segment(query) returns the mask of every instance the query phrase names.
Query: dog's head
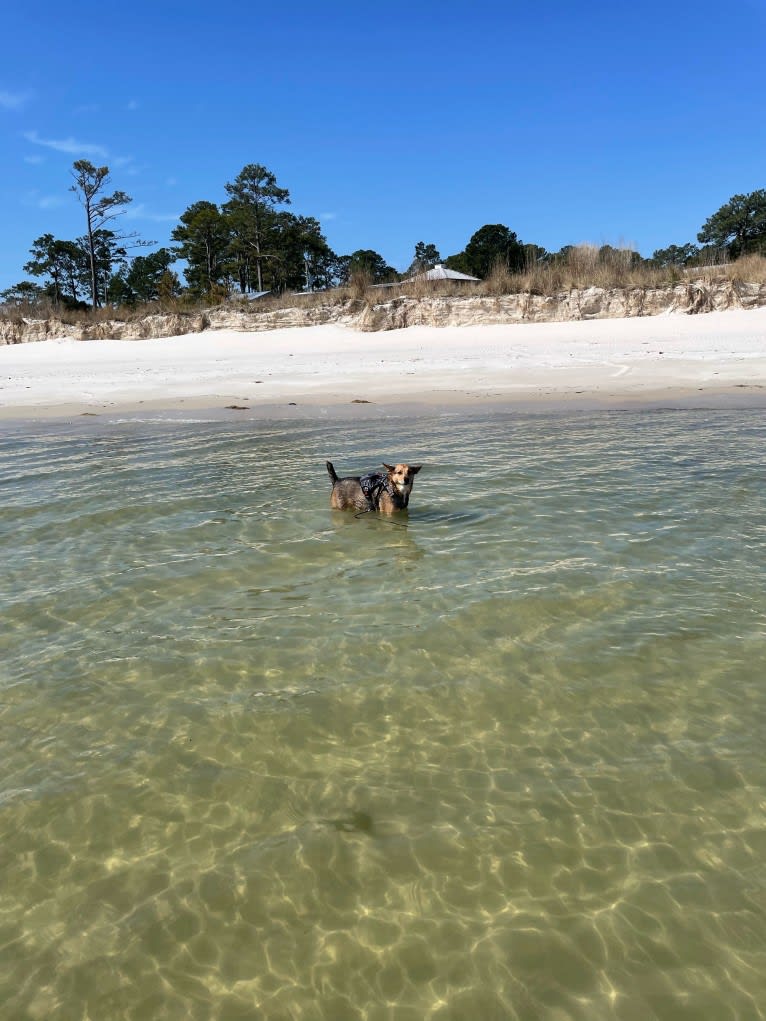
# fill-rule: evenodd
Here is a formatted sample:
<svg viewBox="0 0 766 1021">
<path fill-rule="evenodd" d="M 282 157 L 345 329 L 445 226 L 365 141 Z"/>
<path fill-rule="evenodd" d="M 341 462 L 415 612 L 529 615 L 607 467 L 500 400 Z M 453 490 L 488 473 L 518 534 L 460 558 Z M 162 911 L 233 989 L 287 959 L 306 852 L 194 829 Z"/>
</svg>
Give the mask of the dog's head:
<svg viewBox="0 0 766 1021">
<path fill-rule="evenodd" d="M 383 464 L 387 471 L 389 480 L 396 491 L 403 496 L 408 496 L 412 489 L 414 477 L 421 469 L 423 465 L 415 465 L 401 464 L 391 465 L 384 463 Z"/>
</svg>

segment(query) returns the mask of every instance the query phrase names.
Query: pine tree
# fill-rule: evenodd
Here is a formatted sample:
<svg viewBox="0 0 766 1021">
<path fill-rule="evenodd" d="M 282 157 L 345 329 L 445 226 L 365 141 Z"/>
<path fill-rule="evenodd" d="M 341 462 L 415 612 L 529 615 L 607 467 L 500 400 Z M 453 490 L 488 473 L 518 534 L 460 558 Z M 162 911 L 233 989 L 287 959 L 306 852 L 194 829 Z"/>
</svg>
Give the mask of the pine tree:
<svg viewBox="0 0 766 1021">
<path fill-rule="evenodd" d="M 262 292 L 264 280 L 263 265 L 265 259 L 274 255 L 269 246 L 269 233 L 274 226 L 275 208 L 281 204 L 290 204 L 289 191 L 278 186 L 275 175 L 261 164 L 247 164 L 233 182 L 225 185 L 226 191 L 231 197 L 224 207 L 224 214 L 235 223 L 239 245 L 252 250 L 255 264 L 257 290 Z"/>
<path fill-rule="evenodd" d="M 441 256 L 435 245 L 426 243 L 420 241 L 415 245 L 414 257 L 409 270 L 412 273 L 422 273 L 431 269 L 436 265 L 442 262 Z"/>
<path fill-rule="evenodd" d="M 726 248 L 733 259 L 747 252 L 766 250 L 766 190 L 761 189 L 750 193 L 735 195 L 705 222 L 697 237 L 698 242 L 712 244 L 720 248 Z"/>
<path fill-rule="evenodd" d="M 117 191 L 110 195 L 101 194 L 110 183 L 109 168 L 105 166 L 96 168 L 90 161 L 82 159 L 74 162 L 72 175 L 76 183 L 69 189 L 76 194 L 85 211 L 87 228 L 85 239 L 90 271 L 90 286 L 92 307 L 96 309 L 100 305 L 99 285 L 99 254 L 103 255 L 103 237 L 98 235 L 105 230 L 106 225 L 125 212 L 125 207 L 133 200 L 125 192 Z M 120 240 L 125 240 L 127 236 L 122 236 Z"/>
<path fill-rule="evenodd" d="M 185 275 L 191 290 L 198 294 L 211 294 L 224 279 L 226 258 L 230 239 L 230 233 L 226 220 L 216 204 L 204 200 L 193 203 L 181 216 L 181 223 L 172 231 L 171 238 L 181 244 L 174 252 L 188 263 Z"/>
</svg>

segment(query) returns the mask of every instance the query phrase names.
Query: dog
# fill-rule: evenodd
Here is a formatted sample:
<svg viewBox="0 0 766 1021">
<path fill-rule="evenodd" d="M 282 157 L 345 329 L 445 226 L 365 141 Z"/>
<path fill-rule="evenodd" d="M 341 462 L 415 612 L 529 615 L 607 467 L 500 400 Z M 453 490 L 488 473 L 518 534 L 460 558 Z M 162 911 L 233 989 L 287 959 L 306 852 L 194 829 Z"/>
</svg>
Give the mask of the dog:
<svg viewBox="0 0 766 1021">
<path fill-rule="evenodd" d="M 421 470 L 422 465 L 410 465 L 402 463 L 394 465 L 384 464 L 385 472 L 370 472 L 365 475 L 339 478 L 331 461 L 326 461 L 326 467 L 333 484 L 330 501 L 332 509 L 353 510 L 359 512 L 378 512 L 390 514 L 407 509 L 415 475 Z"/>
</svg>

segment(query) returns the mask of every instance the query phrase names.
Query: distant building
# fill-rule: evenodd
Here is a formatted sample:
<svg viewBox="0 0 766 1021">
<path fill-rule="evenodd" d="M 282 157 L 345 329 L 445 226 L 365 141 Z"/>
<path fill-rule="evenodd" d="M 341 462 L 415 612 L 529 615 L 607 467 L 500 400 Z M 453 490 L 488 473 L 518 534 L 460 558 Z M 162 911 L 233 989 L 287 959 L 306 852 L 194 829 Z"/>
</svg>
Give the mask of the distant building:
<svg viewBox="0 0 766 1021">
<path fill-rule="evenodd" d="M 424 272 L 418 273 L 404 281 L 404 283 L 409 283 L 416 280 L 439 281 L 450 281 L 479 282 L 479 278 L 455 271 L 447 268 L 441 264 L 437 264 L 431 269 Z"/>
<path fill-rule="evenodd" d="M 226 300 L 230 302 L 254 302 L 272 293 L 271 291 L 266 290 L 264 291 L 258 291 L 242 292 L 236 291 L 229 294 Z"/>
</svg>

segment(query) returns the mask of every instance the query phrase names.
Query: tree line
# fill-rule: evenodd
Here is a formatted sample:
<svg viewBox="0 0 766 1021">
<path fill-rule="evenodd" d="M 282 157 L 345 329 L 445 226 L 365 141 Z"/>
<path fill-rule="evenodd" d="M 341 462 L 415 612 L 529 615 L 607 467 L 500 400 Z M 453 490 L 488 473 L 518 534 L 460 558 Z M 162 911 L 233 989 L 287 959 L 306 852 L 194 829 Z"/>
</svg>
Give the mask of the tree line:
<svg viewBox="0 0 766 1021">
<path fill-rule="evenodd" d="M 337 255 L 330 247 L 316 218 L 291 213 L 289 191 L 279 185 L 274 174 L 261 164 L 246 164 L 234 180 L 223 185 L 228 199 L 221 204 L 201 199 L 185 209 L 170 237 L 175 244 L 147 254 L 130 254 L 134 249 L 152 247 L 154 243 L 117 229 L 117 221 L 133 200 L 124 191 L 111 191 L 110 170 L 83 159 L 73 163 L 71 190 L 84 210 L 84 234 L 71 241 L 58 239 L 48 232 L 33 241 L 24 271 L 43 282 L 24 280 L 0 294 L 5 301 L 26 302 L 48 299 L 56 307 L 83 309 L 137 304 L 183 296 L 217 302 L 234 293 L 245 296 L 270 292 L 322 290 L 346 284 L 358 275 L 372 283 L 392 283 L 438 264 L 483 279 L 499 266 L 514 274 L 534 265 L 566 258 L 573 245 L 552 253 L 535 244 L 524 243 L 504 224 L 485 224 L 473 234 L 462 251 L 443 258 L 434 244 L 418 241 L 409 267 L 401 274 L 373 249 L 360 249 L 348 255 Z M 697 235 L 697 244 L 687 243 L 656 250 L 648 260 L 633 252 L 627 253 L 632 261 L 662 268 L 714 263 L 752 253 L 766 253 L 766 189 L 734 196 L 705 222 Z M 179 259 L 184 261 L 185 288 L 172 267 Z M 597 256 L 605 260 L 616 250 L 603 245 Z"/>
</svg>

